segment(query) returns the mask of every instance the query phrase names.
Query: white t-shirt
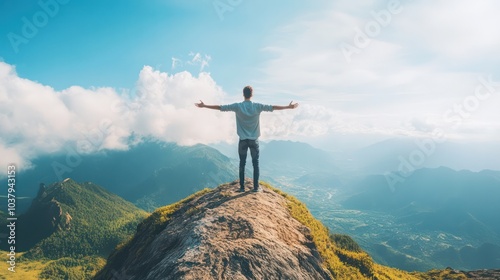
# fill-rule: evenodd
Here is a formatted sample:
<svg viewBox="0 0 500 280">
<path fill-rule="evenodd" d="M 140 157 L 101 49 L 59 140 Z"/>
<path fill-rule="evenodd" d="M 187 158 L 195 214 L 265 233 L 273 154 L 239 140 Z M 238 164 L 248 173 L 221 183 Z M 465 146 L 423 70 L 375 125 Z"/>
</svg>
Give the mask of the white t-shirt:
<svg viewBox="0 0 500 280">
<path fill-rule="evenodd" d="M 236 115 L 237 133 L 241 141 L 242 140 L 248 139 L 252 140 L 256 140 L 260 135 L 260 124 L 259 119 L 261 111 L 266 111 L 273 112 L 273 105 L 265 105 L 247 100 L 239 103 L 235 103 L 227 105 L 222 105 L 219 110 L 224 112 L 231 111 L 235 112 Z"/>
</svg>

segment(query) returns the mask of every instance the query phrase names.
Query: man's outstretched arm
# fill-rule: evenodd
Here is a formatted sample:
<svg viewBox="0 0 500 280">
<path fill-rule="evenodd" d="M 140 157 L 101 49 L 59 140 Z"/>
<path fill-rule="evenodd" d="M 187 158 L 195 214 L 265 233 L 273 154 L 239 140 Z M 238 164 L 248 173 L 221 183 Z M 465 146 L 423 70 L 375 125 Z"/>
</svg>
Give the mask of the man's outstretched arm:
<svg viewBox="0 0 500 280">
<path fill-rule="evenodd" d="M 200 108 L 205 108 L 217 110 L 220 110 L 221 105 L 207 105 L 203 103 L 204 102 L 200 100 L 200 103 L 195 103 L 195 107 L 196 106 Z"/>
<path fill-rule="evenodd" d="M 297 103 L 293 103 L 293 102 L 292 100 L 288 106 L 283 106 L 275 105 L 271 106 L 273 107 L 273 110 L 280 110 L 289 109 L 293 109 L 297 108 L 299 104 Z"/>
</svg>

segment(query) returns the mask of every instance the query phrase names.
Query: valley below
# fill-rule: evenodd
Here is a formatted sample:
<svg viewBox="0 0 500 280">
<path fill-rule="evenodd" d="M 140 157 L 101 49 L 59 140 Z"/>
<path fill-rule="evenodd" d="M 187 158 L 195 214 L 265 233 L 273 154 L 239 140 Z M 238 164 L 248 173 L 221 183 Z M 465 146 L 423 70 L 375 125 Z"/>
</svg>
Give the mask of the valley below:
<svg viewBox="0 0 500 280">
<path fill-rule="evenodd" d="M 495 236 L 491 236 L 492 243 L 464 235 L 459 236 L 443 230 L 423 230 L 412 222 L 406 221 L 404 216 L 380 211 L 375 211 L 344 208 L 342 204 L 349 196 L 339 189 L 315 188 L 311 186 L 297 186 L 281 177 L 279 184 L 283 190 L 296 196 L 306 204 L 314 216 L 321 221 L 334 233 L 346 234 L 350 236 L 379 263 L 410 271 L 425 271 L 436 268 L 443 269 L 447 267 L 463 270 L 490 269 L 495 267 L 484 267 L 484 260 L 491 256 L 484 255 L 479 257 L 483 262 L 477 259 L 477 254 L 481 255 L 481 249 L 485 251 L 492 251 L 493 257 L 500 257 L 498 249 L 500 244 Z M 499 259 L 492 259 L 489 263 L 498 264 Z"/>
</svg>

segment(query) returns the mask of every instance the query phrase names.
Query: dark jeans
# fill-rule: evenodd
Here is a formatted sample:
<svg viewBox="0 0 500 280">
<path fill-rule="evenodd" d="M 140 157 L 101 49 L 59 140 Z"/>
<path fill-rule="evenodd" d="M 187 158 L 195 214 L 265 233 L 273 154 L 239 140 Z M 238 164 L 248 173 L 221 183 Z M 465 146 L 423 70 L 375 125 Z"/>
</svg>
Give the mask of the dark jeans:
<svg viewBox="0 0 500 280">
<path fill-rule="evenodd" d="M 240 185 L 243 189 L 244 185 L 245 173 L 245 168 L 248 149 L 250 149 L 252 160 L 254 174 L 253 172 L 254 189 L 258 189 L 259 169 L 259 145 L 258 140 L 245 139 L 239 141 L 238 150 L 240 160 L 239 171 Z"/>
</svg>

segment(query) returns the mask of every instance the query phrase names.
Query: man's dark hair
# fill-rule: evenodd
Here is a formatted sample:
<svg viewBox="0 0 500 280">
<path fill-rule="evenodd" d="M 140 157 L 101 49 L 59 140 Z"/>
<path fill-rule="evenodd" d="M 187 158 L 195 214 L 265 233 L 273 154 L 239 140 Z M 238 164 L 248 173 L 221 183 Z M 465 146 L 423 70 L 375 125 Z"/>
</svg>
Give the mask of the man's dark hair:
<svg viewBox="0 0 500 280">
<path fill-rule="evenodd" d="M 253 88 L 250 86 L 246 86 L 245 88 L 244 86 L 243 93 L 245 98 L 247 99 L 251 97 L 252 96 Z"/>
</svg>

